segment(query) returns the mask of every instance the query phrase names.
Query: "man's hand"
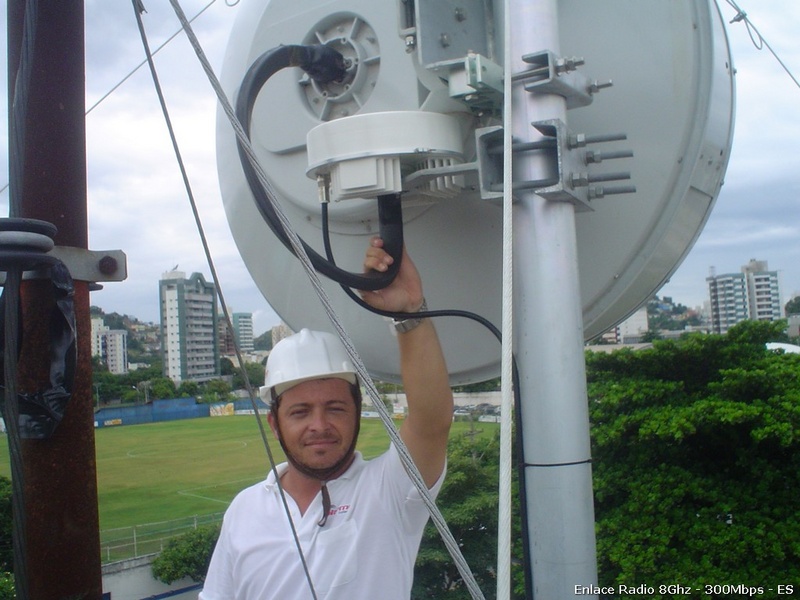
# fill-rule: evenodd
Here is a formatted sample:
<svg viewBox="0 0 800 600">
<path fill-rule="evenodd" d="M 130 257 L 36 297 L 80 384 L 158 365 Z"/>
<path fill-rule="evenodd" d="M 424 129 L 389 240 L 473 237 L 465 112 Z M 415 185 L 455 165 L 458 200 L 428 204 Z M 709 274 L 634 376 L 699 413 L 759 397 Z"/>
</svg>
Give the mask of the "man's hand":
<svg viewBox="0 0 800 600">
<path fill-rule="evenodd" d="M 373 292 L 367 291 L 360 291 L 363 300 L 376 309 L 392 312 L 414 313 L 419 310 L 423 302 L 422 284 L 418 271 L 408 255 L 404 246 L 400 269 L 396 277 L 388 287 Z M 364 262 L 365 271 L 373 270 L 384 273 L 395 260 L 383 249 L 383 240 L 378 237 L 373 237 L 367 250 Z"/>
</svg>

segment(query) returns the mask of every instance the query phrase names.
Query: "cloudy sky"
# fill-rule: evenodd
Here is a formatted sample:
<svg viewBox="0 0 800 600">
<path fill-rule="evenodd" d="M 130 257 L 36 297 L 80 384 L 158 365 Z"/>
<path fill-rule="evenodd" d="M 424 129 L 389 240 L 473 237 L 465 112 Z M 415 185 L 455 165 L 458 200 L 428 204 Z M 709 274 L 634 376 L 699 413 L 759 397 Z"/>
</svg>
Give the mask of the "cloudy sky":
<svg viewBox="0 0 800 600">
<path fill-rule="evenodd" d="M 89 112 L 87 119 L 90 248 L 97 250 L 120 248 L 127 253 L 129 276 L 124 283 L 109 283 L 91 301 L 108 312 L 125 313 L 147 321 L 158 321 L 158 281 L 162 273 L 176 267 L 188 273 L 199 271 L 211 278 L 147 66 L 130 75 L 144 56 L 131 2 L 127 0 L 86 0 L 86 101 L 88 110 L 116 86 L 120 86 Z M 781 272 L 784 299 L 800 289 L 800 116 L 800 90 L 766 48 L 756 50 L 743 23 L 733 23 L 727 26 L 737 72 L 737 108 L 734 145 L 724 187 L 706 227 L 687 258 L 661 293 L 689 306 L 700 306 L 707 298 L 705 279 L 711 266 L 719 273 L 736 272 L 752 258 L 768 261 L 771 269 Z M 157 68 L 227 303 L 235 311 L 254 313 L 256 334 L 278 323 L 278 318 L 252 283 L 229 232 L 217 185 L 214 137 L 215 96 L 184 35 L 179 35 L 156 55 Z M 742 0 L 738 3 L 795 77 L 800 77 L 800 45 L 796 39 L 800 20 L 800 2 L 794 0 Z M 202 12 L 193 23 L 199 39 L 218 73 L 231 26 L 239 7 L 238 0 L 182 0 L 183 9 L 190 18 Z M 142 0 L 147 11 L 143 17 L 151 48 L 155 49 L 180 28 L 168 0 Z M 1 186 L 7 182 L 7 147 L 2 148 Z M 723 14 L 729 22 L 737 13 L 725 0 L 719 0 Z M 7 190 L 0 195 L 0 212 L 7 215 Z M 5 118 L 0 130 L 7 139 Z M 7 93 L 3 92 L 1 100 L 5 111 Z M 5 37 L 5 10 L 1 35 Z M 6 82 L 4 58 L 2 83 Z"/>
</svg>

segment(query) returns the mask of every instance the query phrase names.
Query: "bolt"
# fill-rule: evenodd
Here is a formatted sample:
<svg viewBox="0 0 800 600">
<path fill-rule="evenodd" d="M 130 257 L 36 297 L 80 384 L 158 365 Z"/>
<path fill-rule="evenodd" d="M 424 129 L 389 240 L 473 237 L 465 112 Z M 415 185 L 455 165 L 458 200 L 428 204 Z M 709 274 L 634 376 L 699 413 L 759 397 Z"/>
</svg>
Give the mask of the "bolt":
<svg viewBox="0 0 800 600">
<path fill-rule="evenodd" d="M 560 58 L 556 60 L 555 67 L 557 73 L 561 73 L 570 72 L 575 70 L 581 65 L 585 64 L 585 59 L 581 57 L 571 57 L 567 58 Z"/>
<path fill-rule="evenodd" d="M 613 80 L 609 80 L 605 82 L 593 81 L 588 87 L 588 91 L 590 94 L 594 94 L 602 89 L 607 88 L 613 86 Z"/>
<path fill-rule="evenodd" d="M 603 186 L 589 186 L 588 195 L 590 200 L 604 198 L 605 194 L 605 190 L 604 190 Z"/>
<path fill-rule="evenodd" d="M 570 182 L 573 188 L 584 187 L 588 186 L 589 182 L 589 178 L 587 173 L 572 173 L 570 177 Z"/>
<path fill-rule="evenodd" d="M 592 151 L 587 151 L 585 156 L 585 160 L 586 164 L 599 163 L 603 162 L 603 157 L 601 153 Z"/>
<path fill-rule="evenodd" d="M 569 136 L 568 141 L 568 148 L 573 149 L 583 147 L 587 144 L 586 135 L 584 134 L 574 134 Z"/>
<path fill-rule="evenodd" d="M 110 276 L 116 273 L 118 269 L 118 261 L 114 257 L 106 255 L 99 260 L 98 266 L 99 270 L 103 275 Z"/>
<path fill-rule="evenodd" d="M 459 7 L 457 7 L 454 14 L 456 21 L 461 22 L 462 22 L 467 19 L 466 18 L 466 14 L 463 8 Z"/>
<path fill-rule="evenodd" d="M 406 53 L 410 53 L 414 51 L 416 46 L 416 39 L 414 35 L 407 35 L 404 40 L 406 49 Z"/>
<path fill-rule="evenodd" d="M 443 32 L 440 36 L 439 40 L 440 44 L 443 48 L 449 47 L 451 44 L 450 38 L 448 34 Z"/>
</svg>

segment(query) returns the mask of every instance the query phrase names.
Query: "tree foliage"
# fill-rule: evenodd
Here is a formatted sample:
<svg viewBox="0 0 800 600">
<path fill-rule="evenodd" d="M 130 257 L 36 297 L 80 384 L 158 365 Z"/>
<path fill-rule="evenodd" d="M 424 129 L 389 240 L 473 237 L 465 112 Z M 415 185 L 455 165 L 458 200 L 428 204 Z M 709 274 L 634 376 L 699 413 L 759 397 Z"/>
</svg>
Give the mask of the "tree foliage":
<svg viewBox="0 0 800 600">
<path fill-rule="evenodd" d="M 16 598 L 14 574 L 10 572 L 0 572 L 0 600 L 15 600 Z"/>
<path fill-rule="evenodd" d="M 203 392 L 203 403 L 209 403 L 226 402 L 231 400 L 231 386 L 225 381 L 221 379 L 214 379 L 209 381 L 204 385 Z"/>
<path fill-rule="evenodd" d="M 118 375 L 113 374 L 104 369 L 92 371 L 92 384 L 96 385 L 101 399 L 101 403 L 106 403 L 112 399 L 120 399 L 135 402 L 139 396 L 144 397 L 144 391 L 137 392 L 137 387 L 143 382 L 156 380 L 162 378 L 161 362 L 159 362 L 145 369 L 141 369 Z"/>
<path fill-rule="evenodd" d="M 12 519 L 12 508 L 13 490 L 11 480 L 4 476 L 0 476 L 0 572 L 9 572 L 13 570 L 13 566 Z"/>
<path fill-rule="evenodd" d="M 254 350 L 272 350 L 272 334 L 271 330 L 267 330 L 267 331 L 258 336 L 254 340 Z"/>
<path fill-rule="evenodd" d="M 501 389 L 500 382 L 500 377 L 492 379 L 462 386 L 457 386 L 453 388 L 453 392 L 475 393 L 498 391 Z"/>
<path fill-rule="evenodd" d="M 437 501 L 450 530 L 458 543 L 481 589 L 487 598 L 495 596 L 496 584 L 498 513 L 499 437 L 478 437 L 465 434 L 451 439 L 449 444 L 447 474 Z M 435 526 L 429 523 L 426 527 L 416 563 L 412 600 L 445 598 L 457 600 L 471 598 L 458 571 Z M 513 554 L 519 558 L 522 554 L 518 519 L 515 519 L 515 529 L 511 538 L 517 540 Z M 524 597 L 524 584 L 521 569 L 515 575 L 517 598 Z"/>
<path fill-rule="evenodd" d="M 244 369 L 251 386 L 257 391 L 259 387 L 264 385 L 265 375 L 265 368 L 263 364 L 250 362 L 244 362 Z M 233 378 L 233 389 L 245 389 L 246 387 L 244 375 L 242 373 L 241 369 L 236 368 Z"/>
<path fill-rule="evenodd" d="M 786 323 L 745 322 L 730 330 L 727 336 L 693 335 L 678 341 L 657 341 L 652 350 L 587 355 L 592 429 L 599 571 L 602 585 L 673 582 L 700 587 L 710 582 L 741 582 L 766 588 L 780 581 L 798 580 L 800 573 L 800 507 L 796 492 L 800 479 L 800 356 L 766 351 L 764 342 L 779 339 Z"/>
<path fill-rule="evenodd" d="M 226 357 L 222 357 L 220 360 L 220 374 L 223 376 L 229 376 L 235 373 L 236 369 L 232 360 Z"/>
<path fill-rule="evenodd" d="M 220 525 L 205 525 L 197 528 L 188 533 L 184 534 L 172 539 L 152 563 L 152 570 L 154 578 L 167 584 L 187 577 L 196 582 L 204 581 L 220 529 Z"/>
<path fill-rule="evenodd" d="M 13 572 L 14 555 L 12 529 L 13 529 L 12 510 L 13 489 L 11 480 L 0 475 L 0 600 L 12 600 L 16 597 Z"/>
<path fill-rule="evenodd" d="M 796 314 L 800 314 L 800 296 L 794 296 L 785 306 L 785 314 L 788 315 Z"/>
<path fill-rule="evenodd" d="M 156 399 L 168 399 L 177 397 L 177 392 L 175 384 L 173 380 L 167 377 L 160 376 L 152 379 L 149 385 L 149 397 L 151 400 Z"/>
</svg>

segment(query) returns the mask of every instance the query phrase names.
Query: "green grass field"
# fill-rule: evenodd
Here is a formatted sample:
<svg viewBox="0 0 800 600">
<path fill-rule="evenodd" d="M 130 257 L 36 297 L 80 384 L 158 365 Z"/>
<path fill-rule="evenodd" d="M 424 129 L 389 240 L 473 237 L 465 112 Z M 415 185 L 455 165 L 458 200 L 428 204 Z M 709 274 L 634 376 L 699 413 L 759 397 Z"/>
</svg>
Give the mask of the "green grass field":
<svg viewBox="0 0 800 600">
<path fill-rule="evenodd" d="M 101 530 L 105 530 L 222 512 L 238 491 L 266 477 L 270 466 L 255 416 L 233 416 L 221 418 L 205 418 L 130 426 L 101 428 L 96 430 L 98 497 Z M 358 447 L 367 459 L 383 452 L 388 444 L 388 436 L 381 421 L 363 419 Z M 3 434 L 0 446 L 0 475 L 10 476 L 7 440 Z M 281 462 L 284 455 L 268 431 L 268 437 L 276 461 Z M 481 423 L 476 426 L 485 436 L 495 431 L 498 425 Z M 451 435 L 456 435 L 470 428 L 469 423 L 455 423 Z"/>
</svg>

